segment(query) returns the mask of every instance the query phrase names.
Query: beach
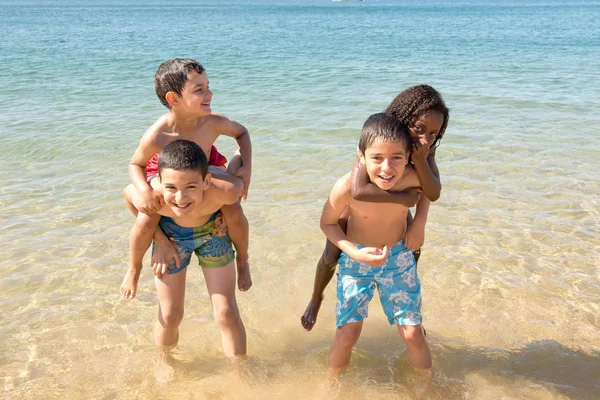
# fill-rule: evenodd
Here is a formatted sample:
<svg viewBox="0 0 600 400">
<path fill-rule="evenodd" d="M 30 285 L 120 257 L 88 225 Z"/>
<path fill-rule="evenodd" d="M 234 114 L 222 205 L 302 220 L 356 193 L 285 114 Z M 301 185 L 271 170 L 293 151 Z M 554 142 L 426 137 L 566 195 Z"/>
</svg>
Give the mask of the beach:
<svg viewBox="0 0 600 400">
<path fill-rule="evenodd" d="M 99 1 L 91 5 L 80 1 L 0 1 L 0 28 L 8 34 L 0 47 L 0 106 L 0 178 L 0 227 L 1 381 L 4 398 L 119 399 L 149 398 L 264 399 L 328 398 L 326 355 L 335 333 L 335 284 L 329 284 L 315 329 L 307 334 L 299 322 L 311 295 L 315 267 L 326 240 L 319 227 L 320 212 L 334 182 L 353 167 L 361 126 L 370 114 L 382 111 L 401 90 L 424 82 L 438 89 L 450 110 L 450 123 L 436 155 L 443 187 L 441 197 L 430 209 L 423 251 L 418 268 L 423 290 L 423 315 L 436 373 L 426 399 L 600 399 L 600 179 L 597 172 L 600 148 L 597 126 L 600 119 L 600 42 L 595 34 L 600 2 L 531 1 L 527 2 L 411 2 L 251 1 L 221 2 Z M 124 301 L 118 292 L 128 261 L 128 233 L 134 221 L 121 195 L 129 180 L 127 166 L 144 130 L 166 111 L 154 93 L 154 73 L 161 62 L 174 57 L 194 57 L 206 67 L 213 95 L 212 109 L 242 123 L 250 131 L 253 147 L 253 176 L 247 201 L 242 204 L 250 223 L 250 261 L 254 286 L 237 297 L 248 338 L 248 379 L 237 379 L 221 351 L 221 340 L 200 269 L 194 260 L 188 269 L 185 310 L 179 343 L 169 367 L 159 365 L 152 334 L 157 311 L 157 299 L 147 253 L 136 299 Z M 338 395 L 346 399 L 414 399 L 419 386 L 396 329 L 388 324 L 378 300 L 374 300 Z M 236 148 L 233 139 L 220 137 L 215 145 L 229 158 Z"/>
</svg>

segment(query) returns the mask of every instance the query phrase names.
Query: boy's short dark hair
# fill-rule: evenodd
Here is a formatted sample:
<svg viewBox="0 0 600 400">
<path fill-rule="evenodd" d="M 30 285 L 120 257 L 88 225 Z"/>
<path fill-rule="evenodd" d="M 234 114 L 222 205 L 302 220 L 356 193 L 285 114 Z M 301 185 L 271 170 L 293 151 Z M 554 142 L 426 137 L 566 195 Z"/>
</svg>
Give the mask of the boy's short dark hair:
<svg viewBox="0 0 600 400">
<path fill-rule="evenodd" d="M 401 143 L 408 154 L 409 150 L 410 152 L 412 142 L 410 136 L 407 125 L 404 124 L 397 119 L 390 115 L 385 113 L 378 113 L 370 116 L 366 121 L 363 126 L 358 146 L 361 153 L 364 155 L 367 148 L 369 147 L 378 139 L 386 141 Z"/>
<path fill-rule="evenodd" d="M 160 65 L 155 75 L 155 88 L 157 96 L 163 105 L 170 109 L 171 107 L 166 99 L 166 94 L 171 91 L 181 95 L 187 79 L 188 73 L 192 71 L 202 74 L 205 70 L 203 66 L 200 63 L 193 59 L 183 59 L 177 58 L 166 61 Z"/>
<path fill-rule="evenodd" d="M 177 171 L 196 170 L 201 173 L 203 180 L 206 176 L 208 171 L 208 162 L 206 156 L 201 147 L 192 141 L 184 140 L 175 140 L 165 146 L 159 155 L 158 164 L 158 172 L 159 178 L 163 169 L 172 169 Z"/>
</svg>

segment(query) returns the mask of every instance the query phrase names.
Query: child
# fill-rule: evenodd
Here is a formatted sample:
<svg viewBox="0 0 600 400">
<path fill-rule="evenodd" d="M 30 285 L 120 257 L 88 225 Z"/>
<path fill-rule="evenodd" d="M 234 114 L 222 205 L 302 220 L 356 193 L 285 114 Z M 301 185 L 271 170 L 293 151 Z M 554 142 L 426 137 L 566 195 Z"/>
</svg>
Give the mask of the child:
<svg viewBox="0 0 600 400">
<path fill-rule="evenodd" d="M 413 220 L 409 210 L 407 217 L 406 246 L 414 252 L 417 262 L 420 255 L 420 248 L 424 241 L 424 231 L 430 202 L 439 199 L 441 188 L 439 172 L 435 160 L 435 151 L 440 142 L 448 124 L 449 112 L 440 94 L 432 87 L 425 85 L 419 85 L 407 89 L 399 94 L 384 111 L 408 126 L 412 142 L 411 160 L 422 184 L 422 193 L 426 196 L 419 196 L 419 191 L 413 189 L 404 191 L 386 191 L 369 182 L 364 166 L 357 162 L 358 168 L 353 169 L 352 190 L 353 198 L 357 200 L 386 203 L 397 203 L 411 208 L 418 201 L 416 213 Z M 314 327 L 322 301 L 325 288 L 333 276 L 341 251 L 328 240 L 325 249 L 318 263 L 312 297 L 301 319 L 302 326 L 308 331 Z M 343 230 L 346 222 L 343 217 L 340 222 Z"/>
<path fill-rule="evenodd" d="M 368 305 L 377 287 L 383 308 L 390 324 L 395 324 L 407 347 L 409 361 L 415 370 L 431 375 L 431 356 L 422 328 L 420 283 L 417 276 L 414 256 L 404 243 L 408 207 L 392 203 L 378 204 L 354 200 L 351 193 L 351 172 L 337 180 L 324 207 L 321 218 L 321 228 L 331 242 L 342 250 L 338 273 L 336 315 L 336 335 L 329 352 L 328 363 L 330 372 L 336 375 L 349 364 L 352 348 L 358 340 L 368 311 Z M 382 113 L 373 115 L 363 125 L 358 152 L 359 161 L 367 171 L 370 181 L 382 190 L 403 190 L 420 187 L 419 177 L 414 167 L 408 162 L 411 145 L 408 127 L 390 115 Z M 347 230 L 343 231 L 337 221 L 346 209 L 349 214 Z"/>
<path fill-rule="evenodd" d="M 210 103 L 212 99 L 212 93 L 209 89 L 209 80 L 204 69 L 197 61 L 190 59 L 174 59 L 161 64 L 156 73 L 155 80 L 156 93 L 160 100 L 169 110 L 145 132 L 131 160 L 129 170 L 131 179 L 140 197 L 140 211 L 137 215 L 136 223 L 130 232 L 130 261 L 128 270 L 121 287 L 121 292 L 130 294 L 126 298 L 133 298 L 139 277 L 135 272 L 141 270 L 143 257 L 154 237 L 153 269 L 165 270 L 169 260 L 173 258 L 179 263 L 179 258 L 160 229 L 156 229 L 159 219 L 159 215 L 151 215 L 162 207 L 162 197 L 153 191 L 147 180 L 155 171 L 155 154 L 161 151 L 164 146 L 176 139 L 184 139 L 193 141 L 200 146 L 209 157 L 209 164 L 223 167 L 227 160 L 217 152 L 213 144 L 219 135 L 224 134 L 235 138 L 240 149 L 241 159 L 238 155 L 230 162 L 228 171 L 234 176 L 241 178 L 244 184 L 243 198 L 246 198 L 251 174 L 251 144 L 248 132 L 241 124 L 211 112 Z M 238 289 L 245 291 L 252 285 L 248 262 L 248 223 L 238 202 L 222 207 L 223 215 L 229 228 L 229 235 L 237 250 Z"/>
<path fill-rule="evenodd" d="M 178 328 L 183 316 L 186 273 L 192 254 L 196 254 L 201 265 L 212 304 L 215 318 L 221 330 L 224 353 L 235 361 L 246 354 L 246 334 L 237 306 L 235 294 L 235 283 L 234 254 L 231 243 L 224 228 L 220 209 L 224 204 L 237 202 L 242 189 L 241 184 L 232 184 L 224 180 L 211 179 L 205 154 L 196 143 L 185 140 L 175 140 L 166 145 L 161 152 L 158 161 L 158 178 L 151 181 L 155 194 L 160 195 L 162 206 L 156 211 L 160 216 L 159 226 L 175 245 L 181 260 L 180 265 L 171 264 L 164 275 L 157 274 L 155 281 L 159 299 L 158 321 L 155 327 L 155 342 L 167 349 L 174 347 L 178 341 L 179 333 Z M 132 207 L 141 208 L 142 198 L 133 185 L 129 185 L 123 193 Z M 227 173 L 215 167 L 210 167 L 213 173 L 221 177 Z"/>
</svg>

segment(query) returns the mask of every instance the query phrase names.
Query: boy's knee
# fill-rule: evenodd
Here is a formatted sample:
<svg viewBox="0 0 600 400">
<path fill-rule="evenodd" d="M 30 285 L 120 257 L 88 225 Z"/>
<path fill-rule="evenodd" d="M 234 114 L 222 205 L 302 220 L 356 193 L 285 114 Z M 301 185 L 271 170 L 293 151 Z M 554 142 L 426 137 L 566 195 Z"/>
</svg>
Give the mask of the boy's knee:
<svg viewBox="0 0 600 400">
<path fill-rule="evenodd" d="M 421 325 L 415 326 L 402 326 L 404 340 L 405 340 L 406 344 L 419 345 L 425 343 L 425 338 Z"/>
<path fill-rule="evenodd" d="M 179 309 L 165 310 L 161 311 L 161 315 L 162 321 L 166 327 L 178 327 L 183 319 L 184 313 L 183 307 Z"/>
<path fill-rule="evenodd" d="M 215 308 L 215 320 L 219 326 L 223 327 L 226 326 L 231 326 L 238 322 L 239 316 L 239 312 L 237 306 L 232 304 L 225 304 Z"/>
<path fill-rule="evenodd" d="M 135 227 L 141 230 L 152 229 L 152 233 L 157 226 L 160 219 L 160 215 L 156 214 L 148 215 L 140 212 L 136 218 Z"/>
<path fill-rule="evenodd" d="M 353 347 L 357 343 L 360 336 L 361 330 L 359 329 L 352 329 L 347 326 L 339 329 L 337 333 L 338 339 L 339 344 L 344 347 L 349 348 Z"/>
</svg>

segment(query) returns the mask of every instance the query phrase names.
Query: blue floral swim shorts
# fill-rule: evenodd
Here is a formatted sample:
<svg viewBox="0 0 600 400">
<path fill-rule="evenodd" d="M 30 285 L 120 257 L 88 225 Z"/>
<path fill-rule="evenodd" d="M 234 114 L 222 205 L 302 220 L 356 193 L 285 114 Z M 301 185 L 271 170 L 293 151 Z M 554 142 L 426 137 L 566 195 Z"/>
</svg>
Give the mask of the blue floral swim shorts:
<svg viewBox="0 0 600 400">
<path fill-rule="evenodd" d="M 377 287 L 383 308 L 390 324 L 409 325 L 417 325 L 422 323 L 421 306 L 421 287 L 416 270 L 416 263 L 412 253 L 402 241 L 389 249 L 388 259 L 383 267 L 373 267 L 356 261 L 343 252 L 340 257 L 337 280 L 336 326 L 339 328 L 348 323 L 360 321 L 368 316 L 368 305 L 374 294 L 375 287 Z M 357 244 L 358 248 L 366 247 Z"/>
</svg>

